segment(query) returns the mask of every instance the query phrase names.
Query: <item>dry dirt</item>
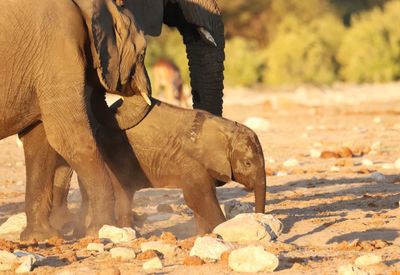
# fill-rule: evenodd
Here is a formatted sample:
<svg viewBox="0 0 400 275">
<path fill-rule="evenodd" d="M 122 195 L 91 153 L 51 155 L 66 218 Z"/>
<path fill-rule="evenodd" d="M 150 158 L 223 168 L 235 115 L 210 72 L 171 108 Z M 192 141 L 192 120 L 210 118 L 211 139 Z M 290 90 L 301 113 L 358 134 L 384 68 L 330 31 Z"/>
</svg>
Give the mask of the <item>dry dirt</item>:
<svg viewBox="0 0 400 275">
<path fill-rule="evenodd" d="M 299 88 L 293 91 L 231 90 L 226 91 L 224 116 L 243 123 L 250 116 L 265 118 L 269 124 L 267 131 L 256 131 L 262 143 L 268 168 L 267 189 L 267 212 L 280 219 L 284 225 L 284 231 L 277 241 L 269 243 L 258 243 L 279 257 L 280 264 L 275 274 L 336 274 L 339 266 L 353 262 L 357 257 L 371 252 L 382 256 L 384 263 L 369 268 L 377 274 L 400 274 L 400 170 L 393 165 L 400 156 L 400 83 L 378 86 L 341 86 L 322 90 L 309 87 Z M 179 190 L 163 189 L 148 189 L 137 193 L 133 208 L 139 233 L 145 238 L 153 239 L 166 230 L 177 236 L 181 249 L 175 257 L 164 257 L 163 262 L 165 267 L 156 274 L 234 274 L 224 262 L 187 266 L 183 264 L 192 240 L 181 241 L 195 235 L 195 229 L 191 213 L 185 205 Z M 85 241 L 61 243 L 53 241 L 49 244 L 25 244 L 1 242 L 0 249 L 12 250 L 17 247 L 49 256 L 47 260 L 34 269 L 33 273 L 48 274 L 70 271 L 74 274 L 145 274 L 141 267 L 144 260 L 136 260 L 126 263 L 111 259 L 107 253 L 100 254 L 85 252 Z M 10 216 L 23 211 L 25 178 L 23 153 L 14 136 L 0 141 L 0 225 Z M 254 197 L 235 182 L 218 189 L 220 202 L 234 199 L 244 202 L 252 202 Z M 332 158 L 324 159 L 310 156 L 310 152 L 329 151 L 337 154 L 342 147 L 348 147 L 355 156 L 351 158 Z M 76 208 L 79 198 L 75 180 L 70 198 L 72 208 Z M 295 158 L 299 165 L 286 167 L 284 161 Z M 157 207 L 160 203 L 170 205 L 161 207 L 166 213 L 157 213 Z M 381 180 L 376 180 L 374 172 L 379 172 L 386 176 Z M 137 249 L 139 240 L 130 245 Z M 366 160 L 372 161 L 369 166 Z"/>
</svg>

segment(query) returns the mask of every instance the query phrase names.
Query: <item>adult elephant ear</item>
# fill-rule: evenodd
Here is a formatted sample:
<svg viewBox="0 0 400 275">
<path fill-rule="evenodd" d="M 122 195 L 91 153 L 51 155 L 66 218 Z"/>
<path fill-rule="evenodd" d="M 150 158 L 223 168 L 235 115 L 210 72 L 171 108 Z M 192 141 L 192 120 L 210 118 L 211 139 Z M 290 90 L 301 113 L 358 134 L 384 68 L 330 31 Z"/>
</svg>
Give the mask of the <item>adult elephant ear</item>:
<svg viewBox="0 0 400 275">
<path fill-rule="evenodd" d="M 88 33 L 91 46 L 91 50 L 93 58 L 93 66 L 97 71 L 100 81 L 107 91 L 112 92 L 117 92 L 120 86 L 125 84 L 129 80 L 131 73 L 136 61 L 135 45 L 131 36 L 136 35 L 137 29 L 132 15 L 118 6 L 111 0 L 74 0 L 80 9 L 88 29 Z"/>
</svg>

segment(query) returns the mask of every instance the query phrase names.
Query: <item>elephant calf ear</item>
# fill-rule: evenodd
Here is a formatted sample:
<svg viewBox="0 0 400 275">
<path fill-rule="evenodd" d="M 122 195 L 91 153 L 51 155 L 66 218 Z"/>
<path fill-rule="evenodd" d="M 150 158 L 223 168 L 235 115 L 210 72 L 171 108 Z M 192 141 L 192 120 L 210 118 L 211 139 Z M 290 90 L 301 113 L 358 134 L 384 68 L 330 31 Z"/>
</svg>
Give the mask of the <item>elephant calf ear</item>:
<svg viewBox="0 0 400 275">
<path fill-rule="evenodd" d="M 134 35 L 132 24 L 133 19 L 122 13 L 112 0 L 74 0 L 81 10 L 84 19 L 87 26 L 93 59 L 93 65 L 97 72 L 102 85 L 110 92 L 116 92 L 119 84 L 125 84 L 130 75 L 135 62 L 135 46 L 129 36 Z"/>
</svg>

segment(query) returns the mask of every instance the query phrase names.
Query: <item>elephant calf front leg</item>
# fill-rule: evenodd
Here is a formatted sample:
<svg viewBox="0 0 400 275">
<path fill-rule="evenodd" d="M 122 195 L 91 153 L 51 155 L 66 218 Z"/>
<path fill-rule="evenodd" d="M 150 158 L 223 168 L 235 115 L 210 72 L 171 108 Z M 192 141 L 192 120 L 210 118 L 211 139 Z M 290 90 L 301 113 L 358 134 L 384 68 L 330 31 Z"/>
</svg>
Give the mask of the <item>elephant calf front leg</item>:
<svg viewBox="0 0 400 275">
<path fill-rule="evenodd" d="M 215 227 L 225 221 L 227 221 L 219 205 L 216 194 L 216 188 L 213 180 L 207 177 L 207 180 L 200 183 L 187 185 L 183 188 L 183 192 L 184 198 L 188 206 L 193 210 L 198 234 L 201 235 L 212 232 Z"/>
</svg>

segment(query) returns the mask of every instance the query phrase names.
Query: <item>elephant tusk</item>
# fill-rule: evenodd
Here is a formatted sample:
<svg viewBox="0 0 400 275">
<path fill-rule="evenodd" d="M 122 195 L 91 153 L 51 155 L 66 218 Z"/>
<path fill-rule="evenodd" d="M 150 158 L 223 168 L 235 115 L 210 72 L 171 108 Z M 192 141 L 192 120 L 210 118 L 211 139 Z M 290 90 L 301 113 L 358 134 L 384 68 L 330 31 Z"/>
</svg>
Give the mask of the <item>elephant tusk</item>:
<svg viewBox="0 0 400 275">
<path fill-rule="evenodd" d="M 144 92 L 140 92 L 141 95 L 145 100 L 148 105 L 151 106 L 151 101 L 148 95 L 146 95 L 148 94 Z"/>
<path fill-rule="evenodd" d="M 217 45 L 213 37 L 210 32 L 203 27 L 198 27 L 197 29 L 199 33 L 204 40 L 210 44 L 211 44 L 215 47 L 217 47 Z"/>
</svg>

